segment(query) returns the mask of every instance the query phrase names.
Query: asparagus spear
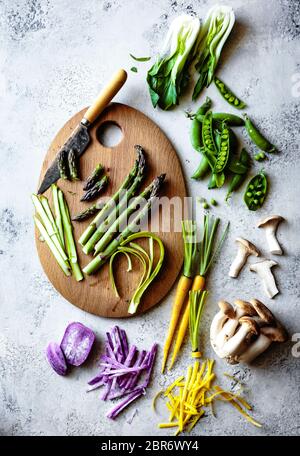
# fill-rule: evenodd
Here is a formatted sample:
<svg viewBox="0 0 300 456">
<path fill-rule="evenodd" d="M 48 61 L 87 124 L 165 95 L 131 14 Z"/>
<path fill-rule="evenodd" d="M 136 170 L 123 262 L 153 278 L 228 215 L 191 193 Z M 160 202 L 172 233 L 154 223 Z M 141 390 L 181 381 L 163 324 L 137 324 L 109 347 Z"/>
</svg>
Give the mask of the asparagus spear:
<svg viewBox="0 0 300 456">
<path fill-rule="evenodd" d="M 132 185 L 130 186 L 128 190 L 124 192 L 123 196 L 120 195 L 119 203 L 115 208 L 103 222 L 98 226 L 96 230 L 83 248 L 84 253 L 88 254 L 92 252 L 96 244 L 102 237 L 108 231 L 112 225 L 125 210 L 127 207 L 128 202 L 134 195 L 141 183 L 144 178 L 145 164 L 144 155 L 139 164 L 139 169 L 137 175 L 134 180 Z"/>
<path fill-rule="evenodd" d="M 62 221 L 61 215 L 59 207 L 58 194 L 58 188 L 56 184 L 52 184 L 52 193 L 55 216 L 56 225 L 58 229 L 60 240 L 60 241 L 62 248 L 65 248 L 65 244 L 64 237 Z"/>
<path fill-rule="evenodd" d="M 69 151 L 68 156 L 68 160 L 69 174 L 71 179 L 74 180 L 79 180 L 78 173 L 77 162 L 77 158 L 75 152 L 73 148 L 72 147 Z"/>
<path fill-rule="evenodd" d="M 82 273 L 78 263 L 76 248 L 73 235 L 73 230 L 70 219 L 70 216 L 67 204 L 64 198 L 63 192 L 59 188 L 58 192 L 58 196 L 59 206 L 62 218 L 64 233 L 65 233 L 66 247 L 72 271 L 76 280 L 79 281 L 83 279 Z"/>
<path fill-rule="evenodd" d="M 154 187 L 157 186 L 157 182 L 160 177 L 158 177 L 136 198 L 135 198 L 133 202 L 128 206 L 127 210 L 121 213 L 121 214 L 115 221 L 110 228 L 102 237 L 95 246 L 95 254 L 102 252 L 112 240 L 115 236 L 119 229 L 123 227 L 127 222 L 130 216 L 149 198 Z"/>
<path fill-rule="evenodd" d="M 96 203 L 91 206 L 87 209 L 76 215 L 72 218 L 72 221 L 78 221 L 80 222 L 85 220 L 95 214 L 100 210 L 103 208 L 105 203 L 101 201 L 101 202 Z"/>
<path fill-rule="evenodd" d="M 116 193 L 112 197 L 105 205 L 101 211 L 97 215 L 80 237 L 78 242 L 83 246 L 85 245 L 92 235 L 96 230 L 99 225 L 110 213 L 115 207 L 117 201 L 124 190 L 128 189 L 138 172 L 140 165 L 141 161 L 145 162 L 144 161 L 144 156 L 142 148 L 139 146 L 135 146 L 136 151 L 138 155 L 135 163 L 132 169 L 125 179 L 123 183 Z"/>
<path fill-rule="evenodd" d="M 40 218 L 48 234 L 49 235 L 66 264 L 68 264 L 68 258 L 62 246 L 60 241 L 60 237 L 57 230 L 54 229 L 51 222 L 48 217 L 42 204 L 39 198 L 36 194 L 32 194 L 32 200 L 35 207 L 36 211 Z"/>
<path fill-rule="evenodd" d="M 108 178 L 106 175 L 102 177 L 102 179 L 97 182 L 96 183 L 95 185 L 84 194 L 80 201 L 89 201 L 96 198 L 106 186 L 108 182 Z"/>
<path fill-rule="evenodd" d="M 107 247 L 104 252 L 97 255 L 83 270 L 84 274 L 90 275 L 96 272 L 108 259 L 117 249 L 122 242 L 130 235 L 139 230 L 139 224 L 145 217 L 148 213 L 158 194 L 160 188 L 165 178 L 165 174 L 163 174 L 157 178 L 155 185 L 152 190 L 151 194 L 146 204 L 130 224 L 126 227 L 124 231 L 117 236 Z"/>
<path fill-rule="evenodd" d="M 66 276 L 70 276 L 71 274 L 68 266 L 62 257 L 55 244 L 54 243 L 52 238 L 48 233 L 46 229 L 39 219 L 35 216 L 34 215 L 34 220 L 37 227 L 41 235 L 47 244 L 53 254 L 59 265 L 65 274 Z"/>
<path fill-rule="evenodd" d="M 84 191 L 90 190 L 97 182 L 101 176 L 104 170 L 104 167 L 99 163 L 96 167 L 93 172 L 87 179 L 85 184 L 83 188 Z"/>
<path fill-rule="evenodd" d="M 63 148 L 59 153 L 57 157 L 57 161 L 58 167 L 60 173 L 60 177 L 65 180 L 68 179 L 67 168 L 67 161 L 66 152 Z"/>
</svg>

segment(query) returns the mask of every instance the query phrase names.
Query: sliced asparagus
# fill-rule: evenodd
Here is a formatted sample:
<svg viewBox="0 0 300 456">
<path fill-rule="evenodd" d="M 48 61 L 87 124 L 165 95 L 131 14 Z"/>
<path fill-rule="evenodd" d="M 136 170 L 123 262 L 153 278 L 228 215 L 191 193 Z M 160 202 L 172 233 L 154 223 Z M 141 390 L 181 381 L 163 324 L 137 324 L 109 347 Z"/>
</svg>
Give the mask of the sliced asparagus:
<svg viewBox="0 0 300 456">
<path fill-rule="evenodd" d="M 64 247 L 65 249 L 65 243 L 63 230 L 62 219 L 59 207 L 58 194 L 58 188 L 56 184 L 52 184 L 52 193 L 53 201 L 55 216 L 56 225 L 58 229 L 60 240 L 63 249 Z"/>
<path fill-rule="evenodd" d="M 130 224 L 126 227 L 124 231 L 117 236 L 107 247 L 103 253 L 97 255 L 83 270 L 84 273 L 88 275 L 95 273 L 108 259 L 117 249 L 122 242 L 130 235 L 138 231 L 140 222 L 145 218 L 154 202 L 155 201 L 162 183 L 165 178 L 165 174 L 163 174 L 156 179 L 156 184 L 153 188 L 150 196 L 145 206 L 141 210 Z"/>
<path fill-rule="evenodd" d="M 80 222 L 85 220 L 95 214 L 104 207 L 105 202 L 99 202 L 94 204 L 87 209 L 76 215 L 72 218 L 72 221 L 78 221 Z"/>
<path fill-rule="evenodd" d="M 105 175 L 90 189 L 83 195 L 80 201 L 90 201 L 96 198 L 103 190 L 107 185 L 108 183 L 108 177 Z"/>
<path fill-rule="evenodd" d="M 161 177 L 157 177 L 137 198 L 135 198 L 133 202 L 128 206 L 127 210 L 121 213 L 121 214 L 115 221 L 111 226 L 109 230 L 103 235 L 99 241 L 95 246 L 95 254 L 102 252 L 112 240 L 116 235 L 120 228 L 127 224 L 129 218 L 150 196 L 153 188 L 157 186 L 157 182 Z"/>
<path fill-rule="evenodd" d="M 145 168 L 145 161 L 144 159 L 140 161 L 139 168 L 137 175 L 134 180 L 132 185 L 130 186 L 128 190 L 124 192 L 123 196 L 120 195 L 120 199 L 118 204 L 115 208 L 103 222 L 98 226 L 96 230 L 83 248 L 84 253 L 88 254 L 92 252 L 97 242 L 101 239 L 103 235 L 108 232 L 111 227 L 122 214 L 128 206 L 127 206 L 129 201 L 135 194 L 141 183 L 144 178 Z"/>
<path fill-rule="evenodd" d="M 68 155 L 68 160 L 69 174 L 71 179 L 74 180 L 79 180 L 77 162 L 77 158 L 74 149 L 70 149 Z"/>
<path fill-rule="evenodd" d="M 65 180 L 68 179 L 67 164 L 67 157 L 66 152 L 63 148 L 58 154 L 57 158 L 57 162 L 60 175 L 60 179 L 61 178 Z"/>
<path fill-rule="evenodd" d="M 36 211 L 40 218 L 48 234 L 52 240 L 64 261 L 68 264 L 68 258 L 62 246 L 60 241 L 60 237 L 57 230 L 54 229 L 51 222 L 48 217 L 42 204 L 39 198 L 36 194 L 32 194 L 32 200 L 35 207 Z"/>
<path fill-rule="evenodd" d="M 144 160 L 144 156 L 142 148 L 139 146 L 135 146 L 136 151 L 138 155 L 137 159 L 132 169 L 125 179 L 123 183 L 116 193 L 112 197 L 105 205 L 101 211 L 97 215 L 80 237 L 78 242 L 83 246 L 85 245 L 97 228 L 107 217 L 114 208 L 115 210 L 116 203 L 119 199 L 120 195 L 125 189 L 126 191 L 137 174 L 139 169 L 141 160 L 145 161 Z"/>
<path fill-rule="evenodd" d="M 91 189 L 97 182 L 101 176 L 104 170 L 104 167 L 99 163 L 96 167 L 93 172 L 87 179 L 85 184 L 83 188 L 84 191 L 87 191 Z"/>
<path fill-rule="evenodd" d="M 72 271 L 77 282 L 83 279 L 82 273 L 78 263 L 76 248 L 73 235 L 73 229 L 71 224 L 69 210 L 62 191 L 58 188 L 58 194 L 59 208 L 61 213 L 64 232 L 65 234 L 65 239 L 66 247 Z"/>
<path fill-rule="evenodd" d="M 46 229 L 39 219 L 35 216 L 34 215 L 34 220 L 37 227 L 40 233 L 40 234 L 47 244 L 54 256 L 59 265 L 67 277 L 71 275 L 71 273 L 68 266 L 62 257 L 56 246 L 53 241 L 53 240 L 49 235 Z"/>
</svg>

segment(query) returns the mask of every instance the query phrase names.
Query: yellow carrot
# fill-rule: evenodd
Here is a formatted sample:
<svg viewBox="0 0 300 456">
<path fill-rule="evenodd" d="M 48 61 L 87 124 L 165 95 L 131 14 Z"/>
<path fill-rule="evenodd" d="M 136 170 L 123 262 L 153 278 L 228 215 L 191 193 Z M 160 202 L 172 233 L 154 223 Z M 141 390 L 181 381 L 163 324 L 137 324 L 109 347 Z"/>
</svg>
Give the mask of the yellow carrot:
<svg viewBox="0 0 300 456">
<path fill-rule="evenodd" d="M 182 230 L 184 245 L 184 262 L 183 273 L 178 282 L 174 304 L 173 305 L 171 318 L 169 327 L 164 347 L 162 370 L 162 374 L 165 368 L 170 348 L 183 305 L 185 301 L 188 292 L 192 284 L 192 278 L 193 280 L 195 262 L 197 251 L 197 244 L 195 236 L 196 232 L 196 226 L 194 221 L 187 220 L 182 222 Z"/>
<path fill-rule="evenodd" d="M 190 301 L 189 298 L 183 314 L 178 331 L 177 337 L 172 357 L 171 362 L 169 369 L 171 369 L 174 363 L 179 352 L 185 336 L 188 327 L 190 310 Z M 192 291 L 200 291 L 204 289 L 205 283 L 205 279 L 203 276 L 197 275 L 194 278 L 192 286 Z"/>
</svg>

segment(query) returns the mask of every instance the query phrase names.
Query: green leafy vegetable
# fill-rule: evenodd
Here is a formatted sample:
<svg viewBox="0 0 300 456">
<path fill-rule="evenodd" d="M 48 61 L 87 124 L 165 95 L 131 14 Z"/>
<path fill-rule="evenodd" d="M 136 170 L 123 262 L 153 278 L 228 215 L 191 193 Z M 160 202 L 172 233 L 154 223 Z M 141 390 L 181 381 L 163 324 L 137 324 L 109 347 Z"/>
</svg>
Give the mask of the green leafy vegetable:
<svg viewBox="0 0 300 456">
<path fill-rule="evenodd" d="M 195 100 L 204 88 L 209 86 L 213 79 L 214 75 L 221 53 L 223 47 L 233 27 L 235 20 L 235 16 L 232 8 L 227 6 L 219 5 L 215 5 L 208 12 L 204 25 L 199 34 L 195 48 L 194 56 L 196 57 L 196 69 L 199 73 L 199 77 L 194 89 L 192 98 Z"/>
<path fill-rule="evenodd" d="M 142 62 L 146 62 L 152 59 L 150 58 L 152 57 L 136 57 L 132 54 L 129 54 L 131 58 L 135 60 L 135 61 Z"/>
<path fill-rule="evenodd" d="M 192 53 L 200 28 L 200 20 L 187 15 L 181 15 L 173 21 L 168 32 L 163 48 L 155 63 L 148 72 L 147 81 L 149 86 L 149 90 L 152 103 L 154 107 L 158 106 L 162 109 L 166 110 L 178 104 L 179 95 L 186 86 L 189 77 L 187 71 Z"/>
</svg>

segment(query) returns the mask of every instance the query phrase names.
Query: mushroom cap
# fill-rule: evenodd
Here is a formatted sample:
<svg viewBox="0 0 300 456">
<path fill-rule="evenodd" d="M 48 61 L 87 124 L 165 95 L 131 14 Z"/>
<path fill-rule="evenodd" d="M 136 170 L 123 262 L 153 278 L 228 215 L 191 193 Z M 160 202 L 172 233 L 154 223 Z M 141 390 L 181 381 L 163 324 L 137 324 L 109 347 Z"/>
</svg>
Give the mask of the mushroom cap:
<svg viewBox="0 0 300 456">
<path fill-rule="evenodd" d="M 248 316 L 244 316 L 239 319 L 239 323 L 243 325 L 247 325 L 250 333 L 253 335 L 258 335 L 259 333 L 259 328 L 256 322 L 252 318 Z"/>
<path fill-rule="evenodd" d="M 256 314 L 256 312 L 252 305 L 249 302 L 238 299 L 234 301 L 234 304 L 245 312 L 246 315 L 251 316 L 255 316 Z"/>
<path fill-rule="evenodd" d="M 262 265 L 258 267 L 261 267 L 263 264 L 264 266 L 262 267 L 267 267 L 270 269 L 274 266 L 278 265 L 279 264 L 275 261 L 270 259 L 263 258 L 262 260 L 255 263 L 252 263 L 249 268 L 252 271 L 256 272 L 257 270 L 258 265 Z"/>
<path fill-rule="evenodd" d="M 256 299 L 251 299 L 250 302 L 254 308 L 256 312 L 262 320 L 268 324 L 271 324 L 275 322 L 276 320 L 274 316 L 270 310 L 260 301 Z"/>
<path fill-rule="evenodd" d="M 272 224 L 276 225 L 282 221 L 286 220 L 281 216 L 279 215 L 271 215 L 262 220 L 257 224 L 257 228 L 258 226 L 259 228 L 271 223 Z"/>
<path fill-rule="evenodd" d="M 254 244 L 247 240 L 243 238 L 238 237 L 237 239 L 236 237 L 236 242 L 240 244 L 248 254 L 249 255 L 251 254 L 259 257 L 260 253 L 259 251 Z"/>
<path fill-rule="evenodd" d="M 234 319 L 236 315 L 235 316 L 235 311 L 232 305 L 226 301 L 224 300 L 222 300 L 218 302 L 218 305 L 221 311 L 229 318 Z"/>
<path fill-rule="evenodd" d="M 261 333 L 261 334 L 265 335 L 268 338 L 273 342 L 283 342 L 287 341 L 288 337 L 288 335 L 285 329 L 280 325 L 276 326 L 278 327 L 266 326 L 260 329 Z"/>
</svg>

